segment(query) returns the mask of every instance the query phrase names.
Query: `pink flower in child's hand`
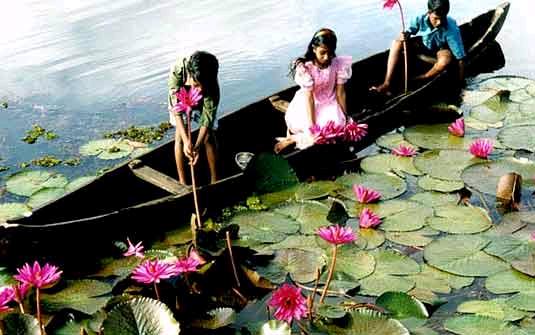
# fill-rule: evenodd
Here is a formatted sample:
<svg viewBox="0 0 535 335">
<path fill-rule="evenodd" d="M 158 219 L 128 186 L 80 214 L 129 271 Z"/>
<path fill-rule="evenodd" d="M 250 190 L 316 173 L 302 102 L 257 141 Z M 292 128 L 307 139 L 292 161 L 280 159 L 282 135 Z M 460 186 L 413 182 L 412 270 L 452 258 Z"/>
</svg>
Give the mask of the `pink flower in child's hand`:
<svg viewBox="0 0 535 335">
<path fill-rule="evenodd" d="M 456 120 L 448 126 L 448 130 L 452 135 L 460 137 L 463 137 L 465 133 L 465 123 L 463 118 L 460 118 Z"/>
<path fill-rule="evenodd" d="M 10 308 L 6 305 L 13 300 L 15 295 L 14 291 L 12 287 L 2 287 L 4 288 L 0 288 L 0 312 L 5 312 L 10 310 L 12 308 Z"/>
<path fill-rule="evenodd" d="M 62 271 L 58 271 L 58 267 L 46 263 L 42 268 L 36 260 L 32 267 L 26 262 L 21 269 L 17 269 L 18 274 L 13 277 L 22 283 L 24 283 L 33 286 L 37 288 L 48 288 L 53 286 L 59 281 Z"/>
<path fill-rule="evenodd" d="M 174 109 L 176 113 L 185 112 L 189 116 L 193 107 L 197 105 L 202 98 L 201 90 L 196 87 L 191 87 L 189 92 L 182 86 L 179 91 L 175 94 L 177 98 L 177 103 Z"/>
<path fill-rule="evenodd" d="M 191 249 L 191 250 L 188 257 L 197 261 L 199 265 L 202 265 L 206 263 L 206 261 L 195 249 Z"/>
<path fill-rule="evenodd" d="M 359 218 L 359 226 L 362 228 L 373 228 L 381 224 L 381 219 L 374 212 L 367 208 L 364 208 L 361 212 Z"/>
<path fill-rule="evenodd" d="M 398 0 L 384 0 L 384 2 L 383 7 L 387 9 L 391 9 L 397 4 Z"/>
<path fill-rule="evenodd" d="M 197 259 L 190 256 L 190 257 L 183 258 L 178 260 L 175 264 L 176 275 L 177 274 L 184 273 L 193 272 L 197 271 L 197 267 L 201 264 L 200 263 Z"/>
<path fill-rule="evenodd" d="M 338 225 L 334 225 L 326 227 L 322 227 L 318 229 L 317 233 L 321 238 L 330 243 L 335 245 L 351 243 L 357 238 L 354 233 L 350 227 L 343 227 L 337 224 Z"/>
<path fill-rule="evenodd" d="M 351 119 L 350 117 L 349 120 L 345 126 L 344 132 L 346 133 L 344 135 L 345 141 L 351 142 L 355 142 L 358 141 L 368 134 L 367 133 L 368 125 L 366 124 L 359 124 Z"/>
<path fill-rule="evenodd" d="M 272 296 L 268 303 L 268 306 L 275 308 L 274 317 L 278 320 L 284 321 L 291 323 L 293 319 L 298 320 L 307 316 L 307 306 L 305 297 L 301 293 L 301 289 L 289 284 L 285 283 L 271 294 Z"/>
<path fill-rule="evenodd" d="M 150 284 L 153 283 L 159 283 L 161 279 L 166 279 L 176 275 L 176 272 L 174 264 L 168 263 L 156 259 L 152 261 L 147 260 L 135 268 L 132 273 L 132 279 L 140 283 Z"/>
<path fill-rule="evenodd" d="M 392 153 L 397 156 L 410 157 L 414 156 L 416 154 L 416 150 L 415 148 L 411 146 L 408 146 L 401 144 L 396 148 L 392 149 Z"/>
<path fill-rule="evenodd" d="M 475 156 L 480 158 L 487 159 L 489 154 L 493 151 L 493 144 L 491 140 L 487 139 L 477 139 L 470 145 L 469 149 L 470 153 Z"/>
<path fill-rule="evenodd" d="M 381 194 L 377 191 L 371 188 L 368 188 L 362 185 L 355 185 L 357 184 L 353 185 L 353 190 L 355 194 L 355 196 L 358 202 L 363 204 L 370 203 L 371 203 L 378 200 L 381 196 Z"/>
<path fill-rule="evenodd" d="M 130 238 L 127 238 L 128 248 L 128 250 L 122 255 L 127 257 L 133 255 L 137 257 L 142 258 L 144 257 L 144 252 L 143 254 L 144 247 L 142 244 L 142 242 L 140 242 L 135 245 L 133 245 L 129 239 Z"/>
</svg>

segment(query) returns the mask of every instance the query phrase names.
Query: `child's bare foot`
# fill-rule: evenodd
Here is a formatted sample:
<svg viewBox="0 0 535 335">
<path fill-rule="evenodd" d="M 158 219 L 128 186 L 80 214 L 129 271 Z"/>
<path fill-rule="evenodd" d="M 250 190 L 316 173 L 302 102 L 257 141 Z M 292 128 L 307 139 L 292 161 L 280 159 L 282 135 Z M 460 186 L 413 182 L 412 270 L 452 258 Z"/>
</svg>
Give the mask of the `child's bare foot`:
<svg viewBox="0 0 535 335">
<path fill-rule="evenodd" d="M 275 145 L 274 150 L 274 152 L 278 154 L 279 153 L 290 146 L 296 143 L 295 140 L 294 140 L 290 138 L 282 138 L 284 139 L 279 139 L 279 142 Z"/>
<path fill-rule="evenodd" d="M 378 86 L 374 86 L 370 87 L 369 91 L 375 91 L 377 92 L 385 95 L 388 96 L 392 95 L 392 94 L 389 89 L 389 84 L 385 83 L 382 84 Z"/>
</svg>

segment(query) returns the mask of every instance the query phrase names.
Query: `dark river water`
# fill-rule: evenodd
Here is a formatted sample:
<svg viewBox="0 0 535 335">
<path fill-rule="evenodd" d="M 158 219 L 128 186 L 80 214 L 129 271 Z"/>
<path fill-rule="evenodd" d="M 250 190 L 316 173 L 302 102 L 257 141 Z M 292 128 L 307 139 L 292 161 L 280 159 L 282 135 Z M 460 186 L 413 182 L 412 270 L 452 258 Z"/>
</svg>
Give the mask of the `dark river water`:
<svg viewBox="0 0 535 335">
<path fill-rule="evenodd" d="M 157 0 L 51 0 L 43 1 L 23 0 L 11 1 L 0 1 L 2 16 L 0 24 L 0 101 L 7 101 L 9 107 L 0 109 L 0 165 L 11 168 L 6 172 L 0 172 L 0 179 L 19 170 L 19 164 L 49 153 L 63 159 L 78 156 L 78 147 L 89 140 L 101 138 L 103 133 L 133 125 L 152 125 L 167 120 L 166 97 L 166 83 L 169 66 L 178 55 L 201 49 L 214 53 L 220 60 L 220 81 L 222 92 L 219 116 L 293 84 L 286 76 L 289 61 L 303 53 L 314 31 L 323 26 L 329 27 L 336 31 L 339 40 L 337 53 L 359 59 L 387 48 L 401 27 L 398 9 L 384 11 L 380 0 L 337 1 L 213 0 L 183 1 Z M 507 20 L 498 38 L 508 63 L 499 73 L 516 74 L 535 78 L 535 21 L 529 18 L 532 7 L 529 0 L 514 0 Z M 497 5 L 499 1 L 483 0 L 477 1 L 451 0 L 451 15 L 461 23 Z M 97 168 L 115 163 L 83 159 L 79 167 L 60 167 L 54 168 L 71 177 L 95 172 Z M 55 132 L 60 137 L 52 141 L 40 139 L 33 145 L 20 140 L 35 123 Z M 407 0 L 403 2 L 406 19 L 426 10 L 426 0 Z"/>
</svg>

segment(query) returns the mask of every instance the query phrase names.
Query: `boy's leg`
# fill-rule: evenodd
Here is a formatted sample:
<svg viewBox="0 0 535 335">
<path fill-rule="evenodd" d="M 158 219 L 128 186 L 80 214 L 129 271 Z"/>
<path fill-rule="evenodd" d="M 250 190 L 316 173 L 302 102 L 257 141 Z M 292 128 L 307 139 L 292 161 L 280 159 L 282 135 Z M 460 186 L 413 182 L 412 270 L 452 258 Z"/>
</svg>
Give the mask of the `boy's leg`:
<svg viewBox="0 0 535 335">
<path fill-rule="evenodd" d="M 429 71 L 422 75 L 416 77 L 415 79 L 428 79 L 432 78 L 440 73 L 445 70 L 447 66 L 452 62 L 453 56 L 450 50 L 446 49 L 442 49 L 437 52 L 437 61 Z"/>
<path fill-rule="evenodd" d="M 183 143 L 177 131 L 176 130 L 175 135 L 175 144 L 174 148 L 175 154 L 175 158 L 178 176 L 179 178 L 179 182 L 184 185 L 186 185 L 185 168 L 184 158 L 183 147 Z"/>
<path fill-rule="evenodd" d="M 370 88 L 376 90 L 379 92 L 389 93 L 389 90 L 393 75 L 401 54 L 403 42 L 399 40 L 394 40 L 391 46 L 388 57 L 387 66 L 384 82 L 380 85 L 376 87 Z"/>
<path fill-rule="evenodd" d="M 208 165 L 211 179 L 211 183 L 215 183 L 218 179 L 217 172 L 217 159 L 216 140 L 215 135 L 213 130 L 210 130 L 205 138 L 204 143 L 207 160 Z"/>
</svg>

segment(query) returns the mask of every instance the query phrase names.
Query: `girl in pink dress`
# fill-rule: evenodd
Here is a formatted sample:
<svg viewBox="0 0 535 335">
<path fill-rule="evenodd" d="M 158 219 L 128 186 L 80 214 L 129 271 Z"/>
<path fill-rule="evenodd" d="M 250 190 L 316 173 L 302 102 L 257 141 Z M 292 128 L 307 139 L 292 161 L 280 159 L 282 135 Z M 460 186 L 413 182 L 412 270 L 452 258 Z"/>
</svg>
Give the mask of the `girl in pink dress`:
<svg viewBox="0 0 535 335">
<path fill-rule="evenodd" d="M 313 126 L 325 127 L 329 121 L 334 122 L 334 126 L 344 126 L 346 122 L 346 96 L 344 85 L 352 74 L 351 66 L 352 62 L 351 56 L 335 56 L 337 40 L 335 33 L 331 29 L 323 28 L 315 33 L 304 56 L 295 60 L 292 64 L 290 73 L 300 87 L 288 107 L 285 118 L 288 129 L 288 137 L 281 139 L 275 147 L 275 151 L 278 152 L 290 145 L 295 143 L 297 148 L 301 149 L 314 145 L 314 139 L 309 128 Z"/>
</svg>

